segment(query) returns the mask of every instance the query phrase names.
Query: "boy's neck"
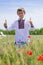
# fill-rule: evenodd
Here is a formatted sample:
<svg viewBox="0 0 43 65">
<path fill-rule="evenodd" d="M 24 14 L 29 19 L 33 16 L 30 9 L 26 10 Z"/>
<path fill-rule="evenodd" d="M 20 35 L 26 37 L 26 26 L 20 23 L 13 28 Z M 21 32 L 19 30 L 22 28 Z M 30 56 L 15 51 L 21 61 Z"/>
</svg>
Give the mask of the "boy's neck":
<svg viewBox="0 0 43 65">
<path fill-rule="evenodd" d="M 18 19 L 21 20 L 21 21 L 25 19 L 23 18 Z"/>
</svg>

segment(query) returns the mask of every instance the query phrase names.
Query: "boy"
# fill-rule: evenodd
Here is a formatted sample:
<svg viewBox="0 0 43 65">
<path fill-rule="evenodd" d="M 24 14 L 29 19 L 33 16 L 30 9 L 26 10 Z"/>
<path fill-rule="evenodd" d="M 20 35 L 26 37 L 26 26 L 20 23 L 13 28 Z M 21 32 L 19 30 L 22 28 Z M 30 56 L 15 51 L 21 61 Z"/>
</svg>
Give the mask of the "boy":
<svg viewBox="0 0 43 65">
<path fill-rule="evenodd" d="M 28 37 L 29 33 L 29 30 L 34 29 L 34 27 L 31 21 L 31 18 L 30 21 L 28 21 L 24 20 L 24 16 L 26 12 L 25 12 L 24 8 L 20 8 L 18 9 L 17 10 L 17 14 L 19 17 L 19 19 L 15 21 L 14 22 L 10 27 L 7 27 L 7 24 L 5 19 L 4 27 L 8 30 L 15 30 L 16 31 L 15 38 L 15 44 L 19 46 L 24 44 L 31 41 L 30 40 Z"/>
</svg>

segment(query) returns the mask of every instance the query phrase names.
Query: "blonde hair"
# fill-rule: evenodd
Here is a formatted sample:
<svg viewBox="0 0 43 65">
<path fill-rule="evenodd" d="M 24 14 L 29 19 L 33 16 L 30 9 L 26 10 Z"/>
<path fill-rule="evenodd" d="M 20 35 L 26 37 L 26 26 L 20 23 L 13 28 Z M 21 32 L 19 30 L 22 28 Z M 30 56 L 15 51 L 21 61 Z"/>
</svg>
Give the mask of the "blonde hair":
<svg viewBox="0 0 43 65">
<path fill-rule="evenodd" d="M 25 15 L 25 9 L 23 8 L 18 8 L 17 10 L 17 14 L 19 11 L 23 11 Z"/>
</svg>

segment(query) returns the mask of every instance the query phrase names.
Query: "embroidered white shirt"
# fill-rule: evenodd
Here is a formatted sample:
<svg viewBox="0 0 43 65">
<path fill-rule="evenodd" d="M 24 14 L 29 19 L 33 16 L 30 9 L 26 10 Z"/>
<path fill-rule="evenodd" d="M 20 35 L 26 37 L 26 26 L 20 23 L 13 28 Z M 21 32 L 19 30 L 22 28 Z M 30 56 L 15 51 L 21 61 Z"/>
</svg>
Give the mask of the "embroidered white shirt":
<svg viewBox="0 0 43 65">
<path fill-rule="evenodd" d="M 34 30 L 34 27 L 31 27 L 30 23 L 28 22 L 30 21 L 24 21 L 24 29 L 19 29 L 18 26 L 18 20 L 14 21 L 14 22 L 11 26 L 6 29 L 9 30 L 15 30 L 16 33 L 15 36 L 14 42 L 18 42 L 21 41 L 26 42 L 30 42 L 30 39 L 28 38 L 29 32 L 29 30 Z"/>
</svg>

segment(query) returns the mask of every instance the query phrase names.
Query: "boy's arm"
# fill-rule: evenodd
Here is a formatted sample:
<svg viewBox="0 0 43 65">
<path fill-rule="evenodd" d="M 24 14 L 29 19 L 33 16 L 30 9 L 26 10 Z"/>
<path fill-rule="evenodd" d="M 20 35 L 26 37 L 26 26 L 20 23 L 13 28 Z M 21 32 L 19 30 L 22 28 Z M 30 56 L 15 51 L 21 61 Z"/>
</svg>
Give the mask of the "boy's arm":
<svg viewBox="0 0 43 65">
<path fill-rule="evenodd" d="M 30 23 L 30 30 L 35 30 L 35 28 L 32 22 L 28 22 Z"/>
<path fill-rule="evenodd" d="M 5 20 L 4 26 L 6 29 L 7 30 L 11 31 L 9 30 L 15 30 L 15 24 L 16 26 L 15 21 L 12 25 L 11 23 L 11 26 L 8 27 L 7 24 L 7 20 Z"/>
<path fill-rule="evenodd" d="M 29 22 L 30 30 L 35 30 L 35 28 L 31 20 L 31 17 Z"/>
<path fill-rule="evenodd" d="M 33 29 L 34 26 L 32 22 L 30 20 L 30 25 Z"/>
<path fill-rule="evenodd" d="M 4 26 L 7 30 L 7 20 L 5 18 Z"/>
<path fill-rule="evenodd" d="M 16 26 L 15 22 L 12 24 L 8 27 L 7 26 L 7 30 L 11 31 L 9 30 L 15 30 L 15 24 Z"/>
</svg>

